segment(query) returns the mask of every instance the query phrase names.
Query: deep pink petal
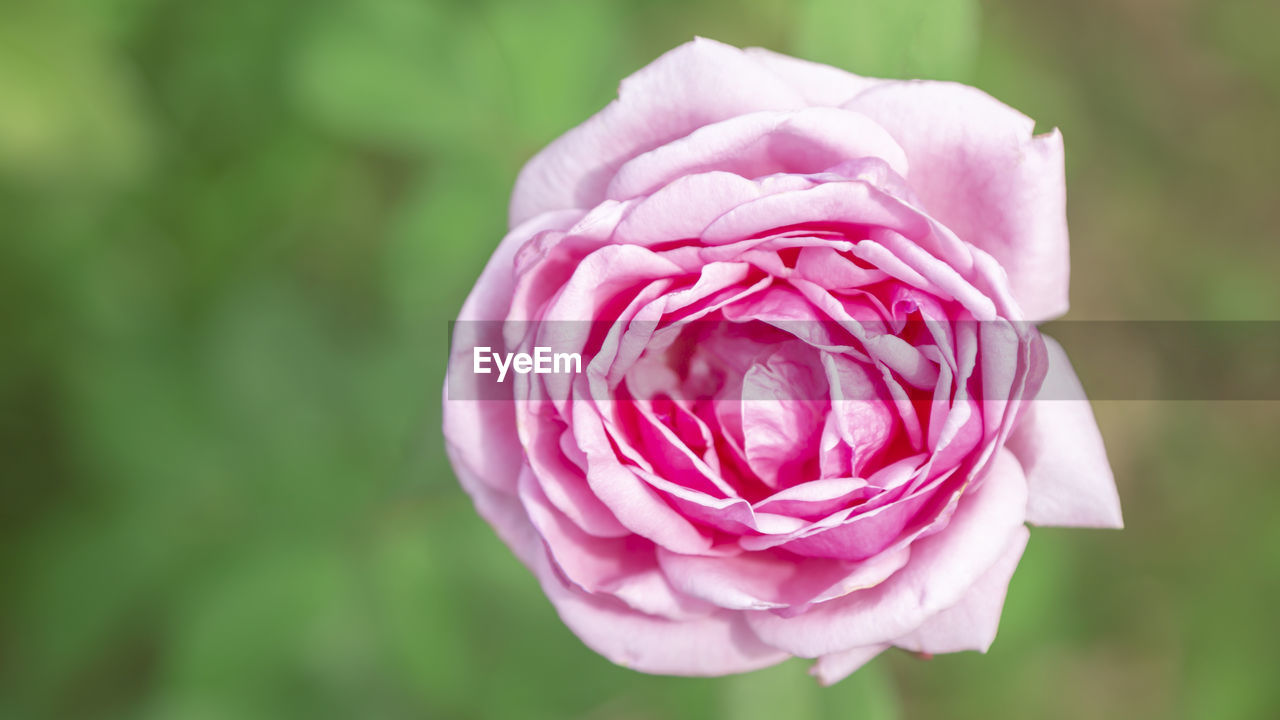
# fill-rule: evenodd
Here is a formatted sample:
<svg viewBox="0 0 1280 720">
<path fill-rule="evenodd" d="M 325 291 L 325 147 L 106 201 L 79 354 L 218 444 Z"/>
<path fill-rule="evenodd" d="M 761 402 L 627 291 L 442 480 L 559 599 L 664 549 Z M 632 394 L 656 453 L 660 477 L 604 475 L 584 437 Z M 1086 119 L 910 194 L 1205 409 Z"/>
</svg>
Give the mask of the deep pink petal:
<svg viewBox="0 0 1280 720">
<path fill-rule="evenodd" d="M 587 479 L 592 490 L 623 526 L 661 546 L 680 552 L 705 553 L 711 549 L 712 539 L 708 534 L 693 525 L 686 517 L 676 510 L 651 486 L 637 477 L 635 469 L 623 466 L 618 460 L 599 416 L 589 412 L 579 412 L 574 414 L 574 432 L 588 462 Z"/>
</svg>

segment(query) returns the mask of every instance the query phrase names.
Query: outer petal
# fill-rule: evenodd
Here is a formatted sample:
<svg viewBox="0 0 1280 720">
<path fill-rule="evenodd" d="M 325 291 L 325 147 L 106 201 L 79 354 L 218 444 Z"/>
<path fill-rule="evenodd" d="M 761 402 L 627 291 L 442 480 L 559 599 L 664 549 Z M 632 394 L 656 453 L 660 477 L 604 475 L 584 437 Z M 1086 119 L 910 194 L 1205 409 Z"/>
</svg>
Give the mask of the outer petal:
<svg viewBox="0 0 1280 720">
<path fill-rule="evenodd" d="M 810 674 L 816 677 L 823 686 L 830 686 L 843 679 L 867 663 L 889 647 L 886 643 L 862 647 L 858 647 L 845 651 L 821 656 L 810 670 Z"/>
<path fill-rule="evenodd" d="M 891 229 L 906 234 L 925 234 L 928 226 L 923 216 L 867 183 L 855 182 L 830 182 L 807 189 L 777 193 L 746 202 L 724 213 L 703 230 L 702 239 L 706 244 L 723 245 L 788 226 L 814 222 L 868 225 Z"/>
<path fill-rule="evenodd" d="M 447 449 L 462 482 L 475 495 L 470 483 L 484 483 L 514 494 L 516 478 L 523 462 L 523 453 L 516 439 L 514 403 L 449 398 L 449 389 L 459 390 L 458 397 L 478 397 L 480 393 L 467 390 L 468 386 L 477 388 L 478 378 L 470 372 L 471 351 L 478 343 L 463 339 L 483 326 L 468 323 L 502 320 L 510 310 L 513 282 L 513 269 L 517 252 L 534 235 L 543 230 L 569 227 L 583 214 L 576 210 L 542 216 L 511 231 L 494 252 L 461 310 L 455 330 L 455 348 L 450 359 L 450 377 L 446 381 L 443 415 L 443 430 Z M 506 440 L 488 443 L 480 441 L 483 436 Z"/>
<path fill-rule="evenodd" d="M 779 552 L 746 553 L 731 557 L 714 557 L 682 555 L 659 549 L 658 558 L 662 568 L 674 587 L 682 592 L 728 609 L 775 609 L 829 600 L 883 582 L 907 562 L 911 552 L 904 548 L 855 564 L 819 558 L 784 558 Z"/>
<path fill-rule="evenodd" d="M 710 223 L 730 209 L 763 195 L 758 183 L 728 172 L 714 171 L 706 173 L 688 175 L 673 182 L 636 204 L 619 224 L 613 236 L 614 242 L 644 245 L 654 245 L 684 238 L 697 237 Z"/>
<path fill-rule="evenodd" d="M 886 81 L 856 96 L 845 107 L 866 114 L 886 128 L 906 151 L 910 170 L 909 182 L 927 211 L 957 233 L 960 238 L 992 254 L 1006 270 L 1015 296 L 1030 320 L 1039 321 L 1061 314 L 1067 309 L 1068 271 L 1068 239 L 1065 212 L 1065 186 L 1062 140 L 1057 130 L 1033 138 L 1034 121 L 975 88 L 953 83 L 917 81 Z"/>
<path fill-rule="evenodd" d="M 1062 347 L 1050 337 L 1042 336 L 1048 353 L 1049 371 L 1037 399 L 1024 408 L 1006 445 L 1024 465 L 1028 480 L 1028 522 L 1039 525 L 1121 528 L 1123 524 L 1119 499 L 1101 435 L 1082 387 Z"/>
<path fill-rule="evenodd" d="M 759 112 L 740 116 L 701 128 L 684 137 L 631 159 L 620 167 L 607 189 L 608 198 L 625 199 L 648 194 L 684 176 L 717 170 L 731 172 L 742 177 L 754 178 L 776 173 L 818 173 L 845 161 L 868 157 L 880 158 L 898 175 L 907 175 L 907 163 L 903 151 L 883 128 L 863 115 L 846 110 L 825 107 L 786 112 Z"/>
<path fill-rule="evenodd" d="M 740 613 L 726 611 L 704 617 L 685 620 L 669 620 L 635 611 L 616 599 L 586 593 L 564 582 L 550 565 L 545 555 L 540 553 L 532 567 L 547 594 L 564 622 L 586 645 L 617 664 L 647 673 L 695 676 L 713 676 L 750 671 L 775 664 L 789 658 L 786 653 L 763 643 L 750 629 Z"/>
<path fill-rule="evenodd" d="M 973 650 L 985 653 L 995 638 L 1009 583 L 1023 553 L 1030 533 L 1024 525 L 1014 536 L 1004 554 L 979 580 L 959 603 L 937 614 L 910 635 L 895 641 L 895 645 L 910 650 L 937 654 Z"/>
<path fill-rule="evenodd" d="M 797 109 L 806 105 L 802 96 L 737 48 L 700 38 L 675 48 L 623 81 L 616 101 L 542 150 L 524 167 L 517 180 L 510 207 L 510 222 L 512 227 L 541 212 L 570 208 L 590 208 L 603 200 L 609 180 L 620 165 L 632 157 L 687 134 L 705 125 L 754 111 Z"/>
<path fill-rule="evenodd" d="M 712 606 L 676 592 L 659 569 L 652 544 L 635 536 L 624 538 L 600 538 L 585 533 L 552 507 L 527 471 L 521 477 L 520 498 L 531 520 L 545 544 L 549 558 L 561 572 L 562 577 L 586 592 L 613 595 L 637 611 L 670 619 L 684 619 L 706 616 L 715 610 Z"/>
<path fill-rule="evenodd" d="M 874 78 L 861 77 L 831 66 L 812 62 L 781 54 L 763 48 L 753 47 L 745 50 L 746 54 L 798 91 L 809 104 L 817 106 L 837 106 L 847 101 L 858 93 L 884 81 Z"/>
<path fill-rule="evenodd" d="M 669 620 L 642 613 L 613 598 L 588 594 L 566 582 L 553 565 L 538 534 L 518 499 L 468 480 L 466 468 L 458 466 L 460 476 L 472 494 L 481 515 L 495 528 L 502 539 L 533 572 L 564 622 L 586 645 L 615 663 L 644 672 L 664 674 L 711 676 L 750 671 L 778 663 L 789 657 L 786 653 L 764 644 L 748 627 L 740 613 L 726 612 L 685 620 Z"/>
<path fill-rule="evenodd" d="M 816 657 L 860 647 L 891 642 L 921 627 L 928 618 L 958 602 L 975 583 L 1003 554 L 1011 538 L 1022 530 L 1025 501 L 1025 481 L 1015 458 L 1007 452 L 1000 452 L 980 488 L 963 498 L 945 530 L 912 544 L 912 557 L 906 566 L 880 585 L 817 606 L 794 618 L 782 618 L 766 611 L 747 612 L 752 628 L 766 642 L 803 657 Z"/>
</svg>

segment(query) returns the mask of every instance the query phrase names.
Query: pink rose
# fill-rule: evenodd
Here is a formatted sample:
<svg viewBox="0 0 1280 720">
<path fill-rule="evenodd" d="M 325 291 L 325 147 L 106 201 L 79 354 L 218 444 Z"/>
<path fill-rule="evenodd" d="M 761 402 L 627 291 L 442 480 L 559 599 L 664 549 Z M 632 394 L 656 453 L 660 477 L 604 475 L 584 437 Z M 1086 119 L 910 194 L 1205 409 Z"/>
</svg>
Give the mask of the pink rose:
<svg viewBox="0 0 1280 720">
<path fill-rule="evenodd" d="M 1028 539 L 1027 524 L 1120 527 L 1119 504 L 1100 436 L 1086 400 L 1030 400 L 1042 385 L 1080 389 L 1060 347 L 1033 326 L 1067 309 L 1068 261 L 1062 141 L 1058 131 L 1032 137 L 1033 121 L 974 88 L 952 83 L 869 79 L 759 49 L 742 50 L 701 39 L 674 49 L 623 82 L 616 101 L 536 155 L 520 173 L 510 205 L 510 229 L 459 313 L 444 406 L 444 430 L 453 467 L 478 509 L 537 577 L 566 624 L 589 646 L 616 663 L 653 674 L 712 675 L 749 671 L 795 656 L 817 659 L 813 672 L 825 683 L 837 681 L 889 646 L 930 653 L 986 649 L 994 637 L 1007 586 Z M 512 372 L 501 382 L 476 371 L 473 342 L 495 320 L 506 324 L 487 335 L 506 352 L 547 346 L 581 353 L 581 373 Z"/>
</svg>

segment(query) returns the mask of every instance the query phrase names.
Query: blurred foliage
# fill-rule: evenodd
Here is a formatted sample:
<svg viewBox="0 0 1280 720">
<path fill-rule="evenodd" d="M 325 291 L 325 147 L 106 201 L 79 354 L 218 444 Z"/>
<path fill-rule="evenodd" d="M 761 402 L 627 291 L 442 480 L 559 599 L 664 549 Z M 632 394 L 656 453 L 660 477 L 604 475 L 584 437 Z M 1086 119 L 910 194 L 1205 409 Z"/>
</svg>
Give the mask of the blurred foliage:
<svg viewBox="0 0 1280 720">
<path fill-rule="evenodd" d="M 1268 633 L 1280 589 L 1274 404 L 1100 403 L 1098 410 L 1120 481 L 1130 529 L 1119 534 L 1037 530 L 1011 589 L 1000 638 L 990 654 L 920 659 L 892 652 L 833 689 L 819 690 L 797 661 L 749 676 L 713 680 L 649 677 L 615 667 L 584 648 L 560 623 L 532 579 L 476 515 L 450 474 L 438 433 L 446 327 L 502 232 L 514 172 L 535 150 L 606 103 L 621 77 L 694 34 L 804 54 L 868 73 L 966 78 L 1067 135 L 1077 318 L 1275 318 L 1280 257 L 1272 180 L 1280 171 L 1274 133 L 1280 102 L 1275 8 L 1250 2 L 990 3 L 889 2 L 469 0 L 219 0 L 12 0 L 0 20 L 0 454 L 0 718 L 533 718 L 1264 717 L 1280 704 L 1273 676 L 1280 654 Z"/>
<path fill-rule="evenodd" d="M 859 0 L 806 0 L 798 6 L 795 36 L 795 52 L 802 57 L 853 70 L 862 75 L 893 78 L 924 78 L 969 81 L 979 41 L 979 8 L 977 0 Z"/>
</svg>

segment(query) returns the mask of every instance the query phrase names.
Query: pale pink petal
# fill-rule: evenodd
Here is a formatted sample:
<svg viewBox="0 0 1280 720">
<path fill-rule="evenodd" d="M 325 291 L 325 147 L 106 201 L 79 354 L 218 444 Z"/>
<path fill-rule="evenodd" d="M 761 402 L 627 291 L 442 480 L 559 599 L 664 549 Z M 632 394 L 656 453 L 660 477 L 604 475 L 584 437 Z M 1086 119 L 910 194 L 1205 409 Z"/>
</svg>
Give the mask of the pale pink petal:
<svg viewBox="0 0 1280 720">
<path fill-rule="evenodd" d="M 570 226 L 582 216 L 580 211 L 569 211 L 562 213 L 548 214 L 515 229 L 505 237 L 493 254 L 460 311 L 445 386 L 442 421 L 446 447 L 455 468 L 465 467 L 468 471 L 462 481 L 488 484 L 514 494 L 516 477 L 523 462 L 523 452 L 517 440 L 515 429 L 514 402 L 477 400 L 484 395 L 480 389 L 490 376 L 475 375 L 473 365 L 473 350 L 480 335 L 497 326 L 492 321 L 502 321 L 509 313 L 513 285 L 512 270 L 516 253 L 531 237 L 545 230 Z M 490 433 L 499 440 L 491 443 L 480 443 L 477 439 Z M 501 338 L 493 338 L 492 346 L 501 346 Z"/>
<path fill-rule="evenodd" d="M 883 581 L 906 564 L 911 552 L 903 548 L 859 563 L 850 563 L 821 558 L 798 558 L 776 551 L 745 553 L 730 557 L 692 556 L 658 550 L 658 561 L 673 586 L 682 592 L 727 609 L 746 610 L 779 609 L 837 598 L 859 589 L 871 587 Z"/>
<path fill-rule="evenodd" d="M 629 211 L 633 204 L 608 201 L 593 208 L 564 232 L 544 232 L 533 237 L 520 248 L 515 258 L 514 269 L 515 286 L 511 291 L 511 319 L 525 321 L 539 320 L 542 307 L 576 270 L 582 258 L 608 243 L 608 239 L 623 216 Z"/>
<path fill-rule="evenodd" d="M 873 242 L 886 249 L 893 257 L 895 262 L 905 264 L 926 280 L 927 285 L 918 287 L 944 298 L 950 297 L 961 303 L 967 311 L 980 321 L 992 320 L 998 317 L 998 309 L 989 295 L 973 284 L 974 273 L 963 274 L 957 270 L 956 264 L 945 262 L 921 246 L 918 242 L 891 228 L 877 228 L 870 232 L 871 240 L 859 243 L 859 252 L 867 244 Z M 894 271 L 884 267 L 889 273 L 897 275 Z"/>
<path fill-rule="evenodd" d="M 473 500 L 478 512 L 494 529 L 499 537 L 520 561 L 530 568 L 535 568 L 540 564 L 547 565 L 546 552 L 539 535 L 517 495 L 496 490 L 469 477 L 470 473 L 464 466 L 455 466 L 460 481 Z"/>
<path fill-rule="evenodd" d="M 724 214 L 703 231 L 702 240 L 710 244 L 726 244 L 764 232 L 809 223 L 866 225 L 890 228 L 906 235 L 922 235 L 928 233 L 928 223 L 925 217 L 863 181 L 825 183 L 806 190 L 776 193 L 743 204 Z"/>
<path fill-rule="evenodd" d="M 550 418 L 541 418 L 525 424 L 527 438 L 524 444 L 529 469 L 550 502 L 576 525 L 588 533 L 600 537 L 622 537 L 630 534 L 590 490 L 585 478 L 586 458 L 576 445 L 572 433 L 562 421 Z"/>
<path fill-rule="evenodd" d="M 1006 551 L 957 604 L 933 616 L 918 629 L 894 642 L 898 647 L 918 652 L 946 653 L 970 650 L 986 652 L 995 638 L 1010 581 L 1022 555 L 1029 537 L 1029 532 L 1025 526 L 1011 539 Z"/>
<path fill-rule="evenodd" d="M 1029 522 L 1037 525 L 1118 528 L 1123 527 L 1120 503 L 1106 451 L 1090 405 L 1062 347 L 1050 337 L 1042 336 L 1049 359 L 1049 369 L 1038 398 L 1024 406 L 1006 446 L 1021 460 L 1027 474 L 1029 492 L 1027 511 Z"/>
<path fill-rule="evenodd" d="M 802 95 L 808 104 L 818 106 L 838 106 L 863 91 L 882 81 L 878 79 L 862 77 L 828 65 L 816 63 L 774 52 L 764 48 L 752 47 L 744 49 L 746 54 L 776 75 Z"/>
<path fill-rule="evenodd" d="M 786 619 L 769 612 L 748 612 L 750 624 L 762 640 L 799 656 L 816 657 L 857 647 L 891 642 L 919 628 L 928 618 L 958 602 L 975 583 L 1004 553 L 1012 536 L 1021 531 L 1026 501 L 1025 479 L 1015 457 L 1002 450 L 980 489 L 964 496 L 945 530 L 914 542 L 910 562 L 882 584 L 814 607 L 804 614 Z"/>
<path fill-rule="evenodd" d="M 715 171 L 682 177 L 637 203 L 619 225 L 614 235 L 614 242 L 644 245 L 654 245 L 689 238 L 696 238 L 706 226 L 729 209 L 760 196 L 762 192 L 757 183 L 732 173 Z"/>
<path fill-rule="evenodd" d="M 889 277 L 884 271 L 866 264 L 857 263 L 851 256 L 839 253 L 828 247 L 806 247 L 800 251 L 794 270 L 794 277 L 805 280 L 828 290 L 848 290 L 879 282 Z"/>
<path fill-rule="evenodd" d="M 621 200 L 651 193 L 683 176 L 714 171 L 725 171 L 747 178 L 755 178 L 777 173 L 817 173 L 846 161 L 869 157 L 879 158 L 897 175 L 907 175 L 907 162 L 903 151 L 886 131 L 870 119 L 855 112 L 835 108 L 821 107 L 784 112 L 770 111 L 747 114 L 705 126 L 684 137 L 630 159 L 618 169 L 607 190 L 607 198 Z"/>
<path fill-rule="evenodd" d="M 627 301 L 647 284 L 682 273 L 682 269 L 661 256 L 645 248 L 629 245 L 609 245 L 596 250 L 580 260 L 568 281 L 557 290 L 554 297 L 543 310 L 540 320 L 546 322 L 585 323 L 606 317 L 605 309 L 613 305 L 620 299 Z M 655 297 L 662 294 L 651 289 Z"/>
<path fill-rule="evenodd" d="M 924 510 L 937 504 L 932 492 L 921 491 L 867 511 L 867 505 L 859 506 L 860 513 L 824 528 L 828 524 L 825 520 L 814 524 L 820 531 L 805 533 L 779 546 L 799 555 L 811 557 L 830 557 L 850 561 L 860 561 L 882 552 L 900 538 Z M 759 547 L 766 538 L 749 538 L 741 539 L 740 544 L 746 548 Z M 902 493 L 889 492 L 884 494 L 895 498 Z M 841 518 L 847 512 L 835 514 L 832 518 Z"/>
<path fill-rule="evenodd" d="M 889 438 L 893 424 L 893 417 L 886 399 L 887 391 L 875 379 L 870 369 L 864 364 L 853 361 L 846 356 L 823 352 L 822 359 L 831 391 L 829 421 L 834 434 L 851 452 L 851 470 L 860 474 L 873 456 L 880 451 Z"/>
<path fill-rule="evenodd" d="M 671 620 L 638 612 L 615 598 L 587 593 L 565 582 L 550 565 L 543 552 L 532 566 L 550 600 L 567 626 L 590 648 L 615 663 L 641 672 L 691 676 L 716 676 L 753 670 L 776 664 L 788 658 L 786 653 L 763 643 L 750 629 L 740 613 L 723 611 L 708 616 L 683 620 Z"/>
<path fill-rule="evenodd" d="M 858 501 L 864 501 L 879 490 L 869 486 L 867 479 L 852 477 L 829 477 L 805 482 L 788 487 L 754 504 L 755 508 L 760 511 L 814 519 L 831 514 Z M 829 417 L 827 426 L 824 430 L 824 439 L 827 434 L 827 429 L 835 423 Z"/>
<path fill-rule="evenodd" d="M 549 556 L 568 581 L 590 593 L 601 593 L 613 596 L 640 612 L 672 619 L 686 619 L 706 616 L 716 609 L 710 604 L 676 591 L 659 568 L 654 547 L 649 541 L 634 535 L 623 538 L 601 538 L 588 535 L 550 504 L 526 469 L 520 480 L 520 499 L 547 548 Z"/>
<path fill-rule="evenodd" d="M 539 535 L 518 499 L 513 496 L 482 488 L 474 497 L 480 514 L 493 525 L 502 539 L 533 572 L 564 622 L 586 645 L 615 663 L 643 672 L 680 675 L 713 676 L 759 669 L 786 660 L 788 655 L 761 642 L 750 629 L 740 614 L 727 611 L 690 619 L 670 620 L 639 612 L 616 598 L 589 594 L 566 582 L 550 560 Z"/>
<path fill-rule="evenodd" d="M 641 468 L 632 468 L 632 472 L 652 488 L 660 492 L 671 505 L 685 517 L 735 535 L 743 533 L 760 533 L 772 535 L 785 535 L 796 532 L 807 524 L 802 520 L 784 515 L 755 511 L 749 502 L 739 498 L 718 498 L 690 487 L 682 482 L 675 482 Z M 662 544 L 678 552 L 687 552 L 667 543 Z M 708 548 L 691 554 L 711 554 Z"/>
<path fill-rule="evenodd" d="M 622 82 L 617 99 L 587 121 L 557 139 L 531 159 L 518 176 L 509 209 L 512 227 L 542 212 L 571 208 L 589 208 L 603 200 L 611 176 L 623 162 L 641 153 L 685 135 L 702 126 L 753 111 L 797 109 L 805 105 L 802 96 L 739 49 L 701 38 L 673 49 Z"/>
<path fill-rule="evenodd" d="M 878 644 L 861 647 L 857 647 L 842 652 L 826 654 L 818 658 L 810 670 L 810 674 L 817 678 L 822 686 L 830 686 L 844 679 L 880 654 L 890 646 L 886 644 Z"/>
<path fill-rule="evenodd" d="M 825 409 L 817 400 L 824 389 L 825 379 L 816 353 L 787 352 L 794 346 L 787 345 L 754 363 L 742 379 L 742 419 L 743 447 L 747 463 L 762 482 L 775 489 L 794 476 L 804 477 L 806 461 L 816 461 L 819 436 Z"/>
<path fill-rule="evenodd" d="M 902 81 L 881 83 L 855 97 L 843 107 L 867 114 L 888 130 L 907 152 L 910 185 L 928 213 L 956 232 L 961 239 L 993 255 L 1007 271 L 1012 290 L 1029 320 L 1040 321 L 1062 314 L 1067 309 L 1068 253 L 1062 137 L 1056 130 L 1033 138 L 1034 121 L 975 88 L 947 82 Z"/>
</svg>

